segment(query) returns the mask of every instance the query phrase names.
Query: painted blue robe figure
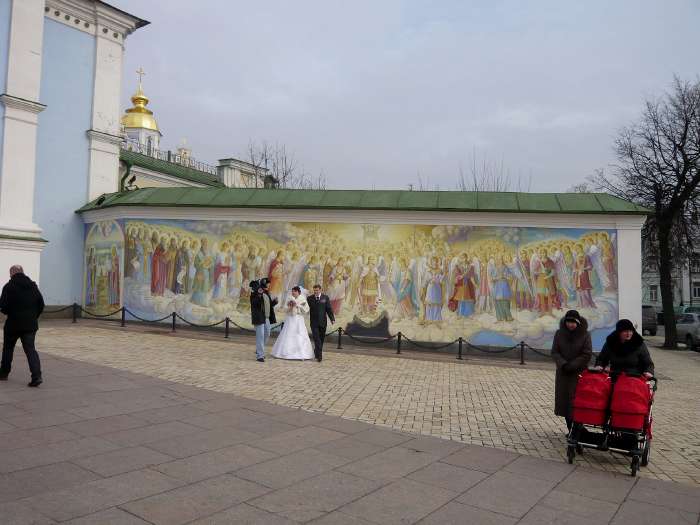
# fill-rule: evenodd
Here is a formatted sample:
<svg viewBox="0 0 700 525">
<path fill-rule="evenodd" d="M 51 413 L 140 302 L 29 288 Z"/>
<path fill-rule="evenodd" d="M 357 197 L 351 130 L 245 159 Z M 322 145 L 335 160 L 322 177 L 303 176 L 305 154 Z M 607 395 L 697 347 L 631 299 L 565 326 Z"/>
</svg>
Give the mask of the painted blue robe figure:
<svg viewBox="0 0 700 525">
<path fill-rule="evenodd" d="M 511 312 L 511 300 L 513 296 L 511 288 L 510 281 L 514 276 L 510 269 L 506 264 L 502 255 L 497 262 L 489 268 L 489 276 L 492 282 L 492 286 L 496 315 L 498 321 L 512 321 L 513 319 Z"/>
<path fill-rule="evenodd" d="M 438 257 L 434 257 L 426 273 L 426 284 L 424 298 L 424 320 L 430 322 L 437 322 L 442 321 L 442 310 L 444 302 L 444 286 L 445 275 L 440 265 Z"/>
<path fill-rule="evenodd" d="M 134 252 L 134 256 L 130 264 L 132 265 L 133 271 L 133 278 L 137 283 L 142 284 L 145 282 L 144 271 L 144 258 L 145 260 L 143 243 L 140 239 L 136 239 L 135 243 Z"/>
<path fill-rule="evenodd" d="M 197 305 L 206 307 L 209 306 L 209 295 L 211 288 L 211 281 L 213 266 L 211 258 L 207 252 L 208 241 L 204 237 L 201 242 L 201 246 L 199 251 L 196 255 L 194 259 L 195 274 L 192 286 L 193 294 L 192 292 L 191 302 Z"/>
</svg>

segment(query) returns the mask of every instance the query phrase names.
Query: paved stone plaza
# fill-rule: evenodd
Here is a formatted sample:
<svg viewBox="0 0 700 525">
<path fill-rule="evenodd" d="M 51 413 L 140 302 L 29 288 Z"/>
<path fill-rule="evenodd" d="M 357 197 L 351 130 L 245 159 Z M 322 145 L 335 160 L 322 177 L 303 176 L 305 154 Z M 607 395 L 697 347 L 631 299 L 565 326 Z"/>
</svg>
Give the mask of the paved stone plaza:
<svg viewBox="0 0 700 525">
<path fill-rule="evenodd" d="M 168 380 L 282 405 L 386 426 L 396 430 L 457 440 L 469 444 L 500 448 L 523 454 L 562 461 L 565 457 L 565 427 L 562 419 L 553 415 L 553 366 L 548 362 L 536 362 L 523 366 L 508 360 L 489 362 L 474 359 L 460 362 L 452 357 L 441 359 L 409 359 L 405 357 L 426 355 L 416 352 L 405 352 L 403 357 L 375 357 L 332 351 L 333 345 L 328 346 L 323 363 L 268 360 L 265 364 L 255 363 L 252 338 L 238 338 L 238 342 L 227 341 L 218 335 L 208 340 L 193 339 L 182 332 L 173 337 L 165 327 L 146 332 L 136 327 L 126 330 L 105 323 L 81 321 L 77 326 L 62 323 L 46 326 L 40 333 L 40 348 L 55 355 L 101 364 Z M 696 410 L 700 396 L 700 352 L 670 352 L 651 348 L 661 379 L 655 406 L 655 427 L 652 462 L 640 475 L 700 485 L 700 413 Z M 629 471 L 629 458 L 591 451 L 577 460 L 594 468 L 624 473 Z"/>
<path fill-rule="evenodd" d="M 558 423 L 549 416 L 548 393 L 551 371 L 329 353 L 323 363 L 254 362 L 246 345 L 92 327 L 82 324 L 48 325 L 40 332 L 46 382 L 40 389 L 27 389 L 25 364 L 20 353 L 9 382 L 0 384 L 0 513 L 2 524 L 112 524 L 353 523 L 635 523 L 699 523 L 700 487 L 640 478 L 537 458 L 551 445 L 561 447 Z M 698 444 L 690 430 L 676 439 L 686 447 L 663 454 L 670 445 L 659 429 L 651 474 L 661 478 L 678 466 L 677 479 L 698 481 L 684 474 L 697 467 Z M 453 440 L 420 436 L 348 419 L 293 409 L 291 405 L 447 436 Z M 697 403 L 681 385 L 678 392 L 669 387 L 657 404 L 675 410 Z M 679 362 L 677 372 L 699 366 L 693 354 L 681 353 L 669 355 L 667 363 Z M 683 422 L 680 415 L 659 417 L 659 426 L 693 424 L 690 414 Z M 519 441 L 507 440 L 511 426 L 521 429 Z M 507 378 L 518 380 L 514 389 L 496 387 Z M 615 462 L 600 461 L 595 468 L 617 469 Z M 666 359 L 656 352 L 657 361 L 667 370 Z M 464 441 L 489 443 L 489 448 L 460 442 Z M 527 440 L 541 436 L 533 448 Z M 504 448 L 521 449 L 527 457 Z"/>
</svg>

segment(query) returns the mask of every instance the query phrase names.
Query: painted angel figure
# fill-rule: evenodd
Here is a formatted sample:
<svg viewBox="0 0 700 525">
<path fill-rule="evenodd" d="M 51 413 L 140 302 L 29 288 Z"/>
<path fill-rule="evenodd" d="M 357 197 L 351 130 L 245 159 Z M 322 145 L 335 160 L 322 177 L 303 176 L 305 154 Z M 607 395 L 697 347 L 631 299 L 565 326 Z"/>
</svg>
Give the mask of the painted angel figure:
<svg viewBox="0 0 700 525">
<path fill-rule="evenodd" d="M 423 319 L 427 322 L 442 322 L 442 311 L 445 300 L 445 289 L 444 291 L 445 272 L 437 256 L 433 256 L 427 269 L 423 279 L 424 283 L 423 298 Z"/>
<path fill-rule="evenodd" d="M 359 286 L 359 295 L 361 306 L 361 310 L 363 314 L 374 314 L 381 299 L 381 277 L 377 268 L 377 260 L 375 256 L 369 255 L 366 266 L 364 266 L 360 275 Z"/>
<path fill-rule="evenodd" d="M 416 285 L 415 284 L 414 271 L 415 261 L 411 261 L 410 266 L 404 257 L 399 259 L 398 266 L 398 274 L 397 301 L 396 310 L 398 318 L 409 319 L 415 318 L 419 309 L 419 304 Z"/>
<path fill-rule="evenodd" d="M 552 248 L 550 251 L 550 259 L 554 265 L 555 273 L 558 284 L 557 288 L 559 301 L 562 308 L 567 308 L 570 295 L 570 291 L 572 287 L 572 277 L 566 264 L 562 251 L 558 248 Z"/>
<path fill-rule="evenodd" d="M 391 261 L 389 261 L 387 256 L 379 256 L 379 263 L 377 267 L 380 277 L 380 284 L 382 301 L 385 303 L 395 303 L 396 299 L 395 292 L 391 284 L 391 274 L 390 276 Z"/>
<path fill-rule="evenodd" d="M 470 261 L 466 253 L 457 258 L 453 259 L 451 263 L 450 275 L 451 289 L 448 293 L 448 297 L 453 304 L 457 315 L 461 317 L 468 317 L 474 314 L 476 299 L 477 276 L 474 265 Z"/>
</svg>

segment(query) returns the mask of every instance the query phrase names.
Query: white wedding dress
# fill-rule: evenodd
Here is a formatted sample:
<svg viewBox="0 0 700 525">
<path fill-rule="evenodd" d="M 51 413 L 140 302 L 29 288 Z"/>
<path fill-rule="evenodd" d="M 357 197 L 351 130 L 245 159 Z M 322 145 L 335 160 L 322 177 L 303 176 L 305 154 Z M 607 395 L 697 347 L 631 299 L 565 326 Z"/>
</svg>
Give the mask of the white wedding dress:
<svg viewBox="0 0 700 525">
<path fill-rule="evenodd" d="M 301 295 L 296 298 L 290 295 L 287 299 L 286 304 L 291 301 L 295 303 L 291 308 L 287 306 L 287 314 L 280 334 L 274 343 L 271 355 L 275 358 L 293 360 L 308 360 L 314 357 L 313 347 L 307 331 L 303 315 L 309 312 L 309 307 L 305 297 Z"/>
</svg>

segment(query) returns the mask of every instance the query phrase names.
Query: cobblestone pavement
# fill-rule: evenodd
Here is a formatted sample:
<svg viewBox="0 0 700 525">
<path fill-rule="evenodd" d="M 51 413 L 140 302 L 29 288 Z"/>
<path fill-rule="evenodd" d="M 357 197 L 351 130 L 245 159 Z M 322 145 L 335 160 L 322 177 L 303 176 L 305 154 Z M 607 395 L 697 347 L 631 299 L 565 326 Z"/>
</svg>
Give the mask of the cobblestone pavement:
<svg viewBox="0 0 700 525">
<path fill-rule="evenodd" d="M 392 358 L 324 351 L 324 361 L 291 362 L 269 359 L 263 364 L 254 361 L 253 341 L 202 340 L 189 337 L 101 327 L 82 322 L 78 326 L 60 323 L 46 323 L 39 333 L 38 344 L 42 352 L 250 398 L 389 427 L 396 430 L 445 438 L 471 444 L 497 448 L 537 457 L 565 461 L 564 422 L 552 414 L 554 369 L 549 365 L 503 366 L 469 361 Z M 652 459 L 648 468 L 642 469 L 641 476 L 700 485 L 700 413 L 697 409 L 700 396 L 700 354 L 686 351 L 672 352 L 651 348 L 660 379 L 655 406 L 655 428 Z M 576 462 L 593 468 L 623 473 L 629 472 L 629 458 L 587 450 Z M 52 380 L 50 368 L 46 374 L 48 382 Z"/>
<path fill-rule="evenodd" d="M 4 525 L 225 525 L 292 525 L 296 523 L 371 525 L 413 524 L 434 525 L 473 523 L 498 525 L 595 524 L 631 525 L 669 523 L 697 524 L 700 516 L 700 487 L 592 470 L 584 467 L 516 454 L 512 452 L 385 429 L 369 424 L 305 411 L 43 353 L 47 381 L 38 389 L 26 388 L 26 369 L 18 365 L 6 382 L 0 383 L 0 522 Z M 133 334 L 115 335 L 96 329 L 89 334 L 100 355 L 141 358 L 152 352 L 155 356 L 172 341 L 160 338 L 160 346 L 146 337 L 143 345 Z M 51 335 L 79 346 L 90 342 L 58 329 Z M 231 369 L 227 361 L 220 363 L 235 374 L 258 374 L 248 369 Z M 204 346 L 198 350 L 221 356 L 223 350 Z M 179 359 L 185 351 L 175 351 Z"/>
</svg>

